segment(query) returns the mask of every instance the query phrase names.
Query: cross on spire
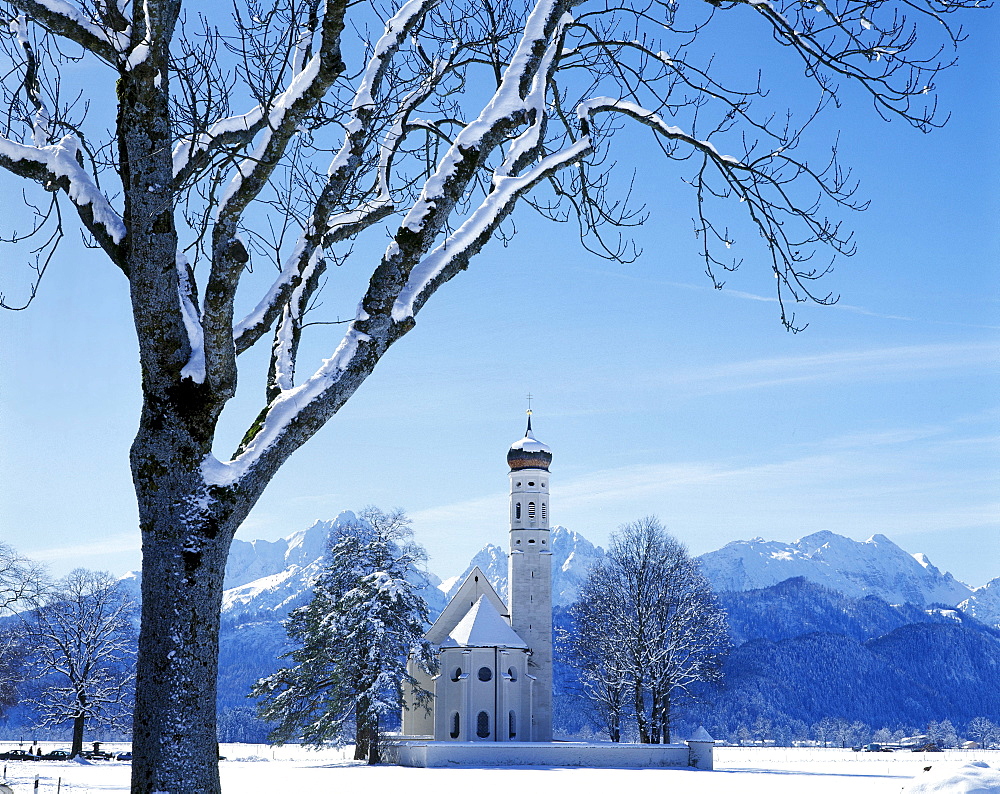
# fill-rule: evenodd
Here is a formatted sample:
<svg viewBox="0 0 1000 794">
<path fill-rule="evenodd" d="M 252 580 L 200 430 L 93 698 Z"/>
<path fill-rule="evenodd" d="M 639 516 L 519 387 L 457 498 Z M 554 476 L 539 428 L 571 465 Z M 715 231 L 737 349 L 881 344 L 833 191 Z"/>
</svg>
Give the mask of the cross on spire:
<svg viewBox="0 0 1000 794">
<path fill-rule="evenodd" d="M 531 421 L 532 412 L 531 405 L 531 401 L 533 398 L 530 392 L 527 395 L 528 407 L 527 412 L 527 425 L 526 436 L 530 438 L 532 434 Z"/>
</svg>

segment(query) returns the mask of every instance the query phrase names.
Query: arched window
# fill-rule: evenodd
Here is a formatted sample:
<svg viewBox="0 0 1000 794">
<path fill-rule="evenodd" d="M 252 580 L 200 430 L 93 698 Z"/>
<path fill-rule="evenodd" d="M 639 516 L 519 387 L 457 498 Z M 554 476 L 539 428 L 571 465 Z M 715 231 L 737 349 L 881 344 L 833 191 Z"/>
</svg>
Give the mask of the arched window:
<svg viewBox="0 0 1000 794">
<path fill-rule="evenodd" d="M 528 516 L 529 520 L 534 520 L 536 512 L 536 507 L 534 502 L 528 502 Z"/>
<path fill-rule="evenodd" d="M 483 665 L 478 671 L 478 678 L 480 681 L 487 682 L 491 680 L 493 676 L 492 671 L 489 667 Z"/>
<path fill-rule="evenodd" d="M 521 517 L 521 503 L 516 503 L 515 508 L 515 519 L 520 521 Z"/>
<path fill-rule="evenodd" d="M 490 721 L 489 714 L 485 711 L 479 711 L 477 718 L 477 729 L 476 733 L 479 738 L 489 738 L 490 734 Z"/>
<path fill-rule="evenodd" d="M 463 671 L 461 667 L 457 667 L 454 671 L 451 677 L 451 681 L 455 682 L 459 681 L 462 676 Z"/>
<path fill-rule="evenodd" d="M 508 677 L 511 682 L 517 682 L 517 673 L 516 668 L 510 667 L 507 672 Z"/>
<path fill-rule="evenodd" d="M 517 734 L 516 731 L 516 715 L 512 709 L 509 713 L 509 739 L 515 739 Z"/>
<path fill-rule="evenodd" d="M 450 737 L 453 739 L 459 738 L 460 734 L 460 715 L 457 711 L 452 714 Z"/>
</svg>

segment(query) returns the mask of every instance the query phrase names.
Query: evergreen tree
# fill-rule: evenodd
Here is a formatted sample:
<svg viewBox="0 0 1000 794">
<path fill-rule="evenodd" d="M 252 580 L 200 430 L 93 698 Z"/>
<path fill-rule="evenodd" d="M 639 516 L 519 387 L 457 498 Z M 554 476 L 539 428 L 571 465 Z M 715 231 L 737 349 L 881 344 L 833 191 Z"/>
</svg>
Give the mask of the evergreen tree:
<svg viewBox="0 0 1000 794">
<path fill-rule="evenodd" d="M 278 724 L 270 737 L 279 744 L 297 737 L 314 746 L 345 739 L 353 723 L 356 759 L 378 764 L 384 719 L 402 709 L 402 684 L 408 683 L 417 697 L 416 707 L 425 707 L 431 697 L 405 669 L 409 654 L 429 673 L 435 672 L 436 660 L 423 634 L 428 619 L 427 604 L 417 592 L 422 576 L 416 565 L 424 559 L 424 550 L 410 541 L 409 519 L 399 510 L 387 514 L 375 508 L 366 508 L 358 522 L 342 527 L 337 537 L 331 537 L 326 567 L 316 582 L 311 603 L 294 611 L 285 625 L 289 638 L 299 646 L 286 655 L 293 664 L 258 682 L 252 694 L 262 699 L 260 715 Z"/>
</svg>

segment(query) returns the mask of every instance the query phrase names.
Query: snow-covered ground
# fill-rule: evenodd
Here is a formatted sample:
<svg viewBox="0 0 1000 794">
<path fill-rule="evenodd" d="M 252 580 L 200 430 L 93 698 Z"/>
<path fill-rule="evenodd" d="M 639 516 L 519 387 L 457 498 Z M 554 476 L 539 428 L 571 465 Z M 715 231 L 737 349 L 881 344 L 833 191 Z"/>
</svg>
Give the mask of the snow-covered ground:
<svg viewBox="0 0 1000 794">
<path fill-rule="evenodd" d="M 342 751 L 311 752 L 294 747 L 272 748 L 261 745 L 224 745 L 221 775 L 226 794 L 303 793 L 335 791 L 405 791 L 409 794 L 435 794 L 460 787 L 480 786 L 494 788 L 511 781 L 521 790 L 543 790 L 550 794 L 585 794 L 592 791 L 626 791 L 637 794 L 818 794 L 1000 794 L 1000 751 L 957 751 L 929 754 L 910 753 L 872 754 L 830 749 L 716 748 L 716 771 L 515 768 L 511 769 L 410 769 L 388 766 L 369 767 L 348 761 Z M 73 762 L 5 762 L 7 782 L 16 794 L 35 794 L 34 781 L 37 774 L 39 794 L 109 794 L 129 791 L 129 763 L 111 761 L 84 765 Z M 10 743 L 0 743 L 0 749 L 10 749 Z"/>
</svg>

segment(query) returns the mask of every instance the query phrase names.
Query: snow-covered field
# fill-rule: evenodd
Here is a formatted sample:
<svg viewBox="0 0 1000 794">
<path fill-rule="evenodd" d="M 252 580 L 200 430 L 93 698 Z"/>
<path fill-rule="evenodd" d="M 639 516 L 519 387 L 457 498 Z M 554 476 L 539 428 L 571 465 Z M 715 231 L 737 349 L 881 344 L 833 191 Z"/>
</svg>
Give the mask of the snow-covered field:
<svg viewBox="0 0 1000 794">
<path fill-rule="evenodd" d="M 1000 751 L 957 751 L 929 754 L 910 753 L 870 754 L 831 749 L 716 748 L 716 771 L 515 768 L 511 769 L 410 769 L 388 766 L 369 767 L 348 761 L 342 751 L 311 752 L 294 747 L 272 748 L 261 745 L 223 745 L 222 752 L 228 758 L 220 764 L 224 791 L 228 794 L 301 793 L 340 791 L 405 791 L 409 794 L 435 794 L 460 787 L 482 786 L 492 788 L 511 782 L 520 789 L 543 790 L 550 794 L 586 794 L 593 791 L 626 791 L 630 794 L 831 794 L 1000 794 Z M 7 782 L 16 794 L 35 794 L 35 776 L 39 776 L 38 794 L 106 794 L 128 792 L 130 765 L 124 762 L 109 761 L 86 765 L 73 762 L 5 762 Z M 0 749 L 10 749 L 10 743 L 0 743 Z"/>
</svg>

